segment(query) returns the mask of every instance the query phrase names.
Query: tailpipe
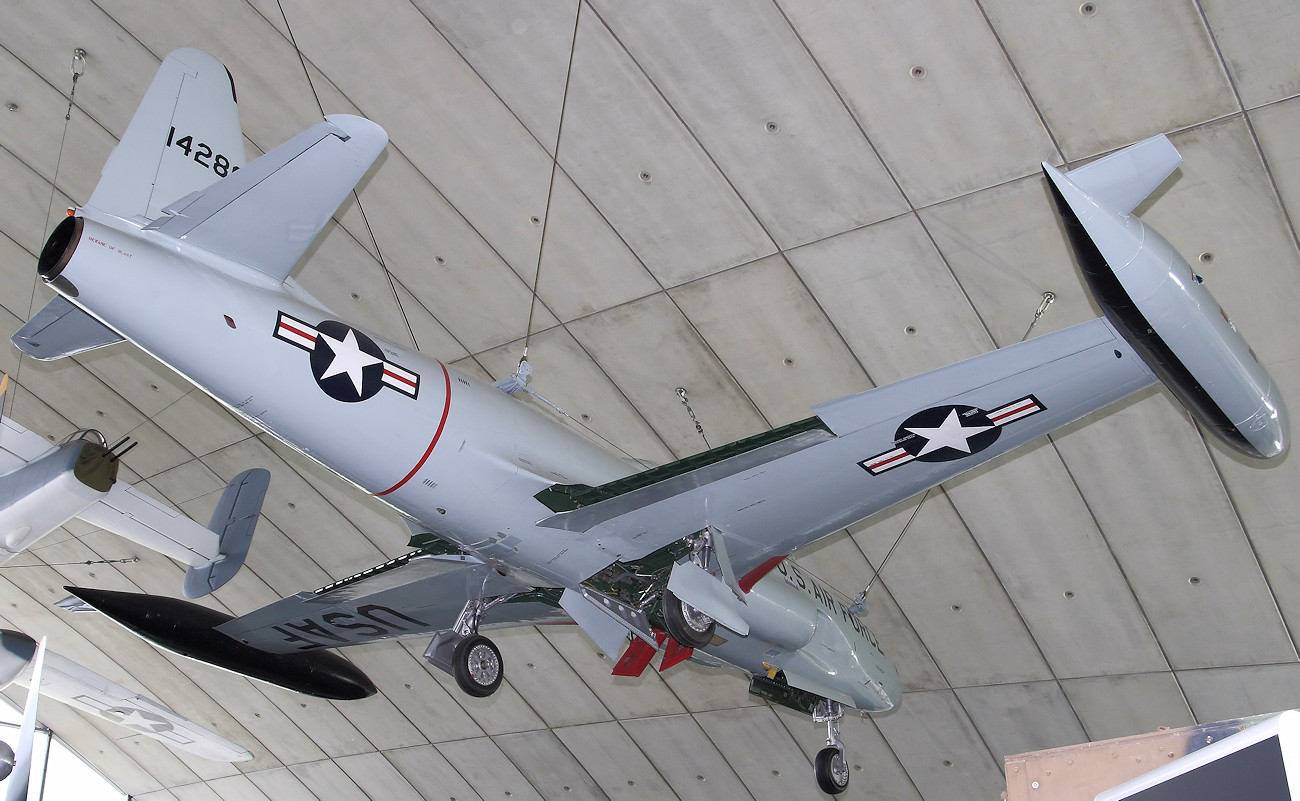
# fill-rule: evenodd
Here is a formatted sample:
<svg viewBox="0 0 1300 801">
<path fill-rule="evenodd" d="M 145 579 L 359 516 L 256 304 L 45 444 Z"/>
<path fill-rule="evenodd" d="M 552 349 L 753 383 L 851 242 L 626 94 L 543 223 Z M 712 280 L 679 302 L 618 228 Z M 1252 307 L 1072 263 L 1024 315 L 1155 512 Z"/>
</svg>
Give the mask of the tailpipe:
<svg viewBox="0 0 1300 801">
<path fill-rule="evenodd" d="M 275 654 L 243 644 L 213 629 L 233 619 L 228 615 L 187 601 L 166 597 L 68 586 L 65 590 L 152 644 L 186 657 L 304 694 L 332 700 L 356 700 L 374 695 L 378 690 L 365 674 L 341 656 L 322 651 Z"/>
</svg>

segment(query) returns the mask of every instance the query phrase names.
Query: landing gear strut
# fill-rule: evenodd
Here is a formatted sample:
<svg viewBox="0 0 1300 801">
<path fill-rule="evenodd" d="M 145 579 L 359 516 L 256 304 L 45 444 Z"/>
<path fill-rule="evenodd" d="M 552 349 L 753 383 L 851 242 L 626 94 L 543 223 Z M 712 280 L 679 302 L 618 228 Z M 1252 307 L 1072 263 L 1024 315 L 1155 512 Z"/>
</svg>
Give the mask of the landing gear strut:
<svg viewBox="0 0 1300 801">
<path fill-rule="evenodd" d="M 814 761 L 815 777 L 820 788 L 828 794 L 837 795 L 845 791 L 849 783 L 850 775 L 844 747 L 839 738 L 839 721 L 844 715 L 844 706 L 839 702 L 827 699 L 819 701 L 813 713 L 814 722 L 826 722 L 828 727 L 827 746 L 819 751 Z"/>
<path fill-rule="evenodd" d="M 424 658 L 432 664 L 453 676 L 461 690 L 474 697 L 488 697 L 500 687 L 504 673 L 504 664 L 499 650 L 491 640 L 477 633 L 479 620 L 486 609 L 510 597 L 503 596 L 486 601 L 474 598 L 467 602 L 452 630 L 439 632 L 433 639 L 424 653 Z"/>
</svg>

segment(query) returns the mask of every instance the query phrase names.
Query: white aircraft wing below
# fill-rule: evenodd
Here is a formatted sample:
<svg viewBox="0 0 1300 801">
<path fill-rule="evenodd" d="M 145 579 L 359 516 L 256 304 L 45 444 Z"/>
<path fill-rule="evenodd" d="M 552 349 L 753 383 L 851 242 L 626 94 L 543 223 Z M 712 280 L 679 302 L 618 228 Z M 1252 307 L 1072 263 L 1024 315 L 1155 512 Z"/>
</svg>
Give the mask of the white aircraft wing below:
<svg viewBox="0 0 1300 801">
<path fill-rule="evenodd" d="M 39 693 L 91 715 L 101 717 L 174 747 L 214 761 L 231 762 L 251 760 L 252 756 L 247 750 L 192 722 L 149 698 L 135 693 L 97 673 L 51 651 L 37 647 L 35 640 L 20 632 L 0 629 L 0 686 L 7 686 L 11 682 L 30 689 L 38 672 Z"/>
<path fill-rule="evenodd" d="M 708 527 L 721 536 L 736 577 L 809 543 L 972 468 L 1157 381 L 1154 375 L 1108 321 L 1100 318 L 880 388 L 819 405 L 809 420 L 594 488 L 581 485 L 556 485 L 536 497 L 557 513 L 538 522 L 540 526 L 582 533 L 603 547 L 565 556 L 576 584 L 604 568 L 610 552 L 634 560 Z"/>
</svg>

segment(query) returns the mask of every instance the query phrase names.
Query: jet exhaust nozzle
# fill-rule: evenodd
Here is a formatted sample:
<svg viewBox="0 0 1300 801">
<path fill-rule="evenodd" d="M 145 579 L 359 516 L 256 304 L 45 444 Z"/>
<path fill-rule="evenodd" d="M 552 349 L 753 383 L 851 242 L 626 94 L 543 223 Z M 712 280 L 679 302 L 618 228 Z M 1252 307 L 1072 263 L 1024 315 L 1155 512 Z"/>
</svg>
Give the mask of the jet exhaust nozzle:
<svg viewBox="0 0 1300 801">
<path fill-rule="evenodd" d="M 356 700 L 374 695 L 378 690 L 365 674 L 341 656 L 323 651 L 274 654 L 243 644 L 213 629 L 233 618 L 220 612 L 183 600 L 166 597 L 68 586 L 67 591 L 154 645 L 187 657 L 308 695 L 334 700 Z"/>
</svg>

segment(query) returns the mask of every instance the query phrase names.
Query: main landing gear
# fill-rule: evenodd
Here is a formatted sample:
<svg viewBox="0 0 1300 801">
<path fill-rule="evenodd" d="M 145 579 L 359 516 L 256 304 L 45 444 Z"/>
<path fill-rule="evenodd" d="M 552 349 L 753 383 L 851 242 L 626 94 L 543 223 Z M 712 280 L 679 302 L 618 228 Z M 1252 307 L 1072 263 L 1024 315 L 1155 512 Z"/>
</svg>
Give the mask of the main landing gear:
<svg viewBox="0 0 1300 801">
<path fill-rule="evenodd" d="M 827 745 L 817 753 L 814 763 L 815 776 L 820 789 L 829 794 L 836 795 L 844 792 L 848 787 L 850 775 L 844 747 L 839 738 L 839 722 L 844 713 L 844 704 L 832 700 L 824 699 L 819 701 L 813 713 L 814 722 L 826 722 L 828 727 Z"/>
<path fill-rule="evenodd" d="M 716 628 L 716 623 L 713 619 L 680 600 L 671 592 L 665 589 L 661 598 L 661 608 L 667 633 L 681 645 L 690 648 L 699 648 L 711 642 Z"/>
<path fill-rule="evenodd" d="M 504 673 L 504 663 L 499 650 L 490 639 L 477 633 L 479 620 L 485 611 L 508 596 L 487 600 L 470 599 L 451 630 L 440 632 L 435 636 L 424 653 L 424 658 L 432 664 L 453 676 L 461 689 L 469 695 L 476 697 L 489 697 L 500 687 Z"/>
</svg>

